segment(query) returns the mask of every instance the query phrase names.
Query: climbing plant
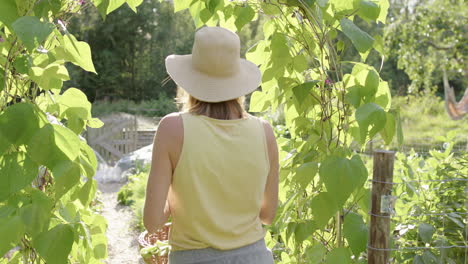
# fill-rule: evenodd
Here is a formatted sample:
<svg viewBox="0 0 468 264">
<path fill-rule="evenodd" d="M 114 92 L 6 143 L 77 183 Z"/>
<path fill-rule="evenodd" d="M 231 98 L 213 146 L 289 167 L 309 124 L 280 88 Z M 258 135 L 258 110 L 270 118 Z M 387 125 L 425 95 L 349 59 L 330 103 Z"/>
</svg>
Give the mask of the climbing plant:
<svg viewBox="0 0 468 264">
<path fill-rule="evenodd" d="M 402 137 L 398 114 L 390 109 L 391 99 L 388 83 L 380 78 L 378 70 L 364 63 L 372 48 L 378 53 L 383 53 L 382 36 L 376 35 L 372 36 L 357 26 L 355 21 L 360 20 L 372 24 L 385 22 L 388 6 L 388 0 L 371 1 L 359 0 L 268 0 L 264 1 L 174 0 L 175 12 L 188 8 L 197 27 L 218 25 L 237 31 L 260 16 L 265 18 L 263 29 L 264 38 L 249 50 L 246 57 L 258 65 L 263 73 L 261 90 L 252 93 L 250 111 L 255 112 L 269 111 L 273 115 L 284 115 L 284 123 L 275 127 L 280 147 L 280 196 L 281 204 L 275 221 L 267 235 L 268 244 L 274 247 L 278 263 L 364 263 L 367 240 L 366 214 L 369 207 L 369 190 L 363 186 L 368 178 L 368 172 L 360 157 L 351 150 L 362 147 L 378 133 L 388 145 L 395 136 L 402 142 Z M 342 61 L 342 53 L 347 49 L 356 49 L 361 56 L 361 61 Z"/>
<path fill-rule="evenodd" d="M 95 73 L 88 44 L 75 38 L 67 29 L 67 22 L 70 17 L 77 14 L 84 8 L 96 6 L 103 17 L 126 2 L 134 10 L 141 0 L 95 0 L 89 2 L 85 0 L 1 0 L 0 5 L 0 213 L 0 263 L 98 263 L 107 256 L 106 221 L 96 210 L 96 182 L 93 178 L 97 165 L 95 154 L 80 135 L 87 127 L 100 127 L 103 123 L 91 116 L 91 104 L 80 90 L 73 88 L 61 92 L 62 84 L 70 78 L 64 63 L 72 63 L 91 73 Z"/>
</svg>

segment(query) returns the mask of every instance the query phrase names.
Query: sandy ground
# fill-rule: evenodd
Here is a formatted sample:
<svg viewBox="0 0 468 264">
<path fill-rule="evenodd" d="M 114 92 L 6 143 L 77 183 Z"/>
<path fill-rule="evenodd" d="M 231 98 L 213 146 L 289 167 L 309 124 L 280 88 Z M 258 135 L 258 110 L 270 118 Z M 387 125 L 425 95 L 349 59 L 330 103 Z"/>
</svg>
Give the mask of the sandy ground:
<svg viewBox="0 0 468 264">
<path fill-rule="evenodd" d="M 107 183 L 105 184 L 99 184 L 99 189 L 102 193 L 100 198 L 103 202 L 102 215 L 107 219 L 108 223 L 107 237 L 108 239 L 108 258 L 106 263 L 111 264 L 140 264 L 144 263 L 139 254 L 138 241 L 137 243 L 138 232 L 132 229 L 132 221 L 134 220 L 134 216 L 130 208 L 125 206 L 119 205 L 117 201 L 117 193 L 123 184 L 119 183 Z"/>
</svg>

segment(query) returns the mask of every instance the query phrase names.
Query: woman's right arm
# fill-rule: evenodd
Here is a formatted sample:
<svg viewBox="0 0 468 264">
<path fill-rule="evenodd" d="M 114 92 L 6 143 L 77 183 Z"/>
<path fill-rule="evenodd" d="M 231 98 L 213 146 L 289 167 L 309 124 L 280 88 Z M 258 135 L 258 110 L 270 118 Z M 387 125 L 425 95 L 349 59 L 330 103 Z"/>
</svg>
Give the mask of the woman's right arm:
<svg viewBox="0 0 468 264">
<path fill-rule="evenodd" d="M 270 124 L 266 121 L 262 121 L 263 123 L 266 138 L 268 151 L 268 155 L 270 163 L 270 170 L 268 175 L 263 199 L 259 216 L 262 223 L 266 225 L 270 225 L 273 221 L 275 217 L 278 204 L 279 166 L 278 149 L 274 133 L 272 128 Z"/>
</svg>

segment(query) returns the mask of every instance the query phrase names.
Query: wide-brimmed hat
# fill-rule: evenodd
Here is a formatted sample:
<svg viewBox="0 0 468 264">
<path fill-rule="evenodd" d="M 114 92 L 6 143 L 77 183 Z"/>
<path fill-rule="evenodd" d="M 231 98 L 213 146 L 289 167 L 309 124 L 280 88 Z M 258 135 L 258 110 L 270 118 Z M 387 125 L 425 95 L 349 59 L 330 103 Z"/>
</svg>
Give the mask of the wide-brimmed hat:
<svg viewBox="0 0 468 264">
<path fill-rule="evenodd" d="M 204 27 L 196 32 L 195 37 L 192 54 L 188 55 L 169 55 L 165 61 L 167 72 L 177 85 L 181 87 L 196 99 L 207 102 L 220 102 L 234 99 L 252 92 L 258 87 L 261 81 L 261 72 L 255 64 L 240 57 L 240 40 L 237 34 L 227 29 L 219 27 Z"/>
</svg>

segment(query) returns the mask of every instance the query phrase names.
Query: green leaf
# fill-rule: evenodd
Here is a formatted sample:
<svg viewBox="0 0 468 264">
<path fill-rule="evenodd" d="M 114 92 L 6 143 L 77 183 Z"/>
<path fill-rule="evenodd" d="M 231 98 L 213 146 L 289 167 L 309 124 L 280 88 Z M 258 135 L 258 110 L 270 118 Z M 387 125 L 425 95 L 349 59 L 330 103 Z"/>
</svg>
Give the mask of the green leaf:
<svg viewBox="0 0 468 264">
<path fill-rule="evenodd" d="M 24 227 L 20 217 L 18 215 L 6 218 L 0 218 L 0 256 L 4 256 L 9 250 L 18 245 L 20 240 L 23 236 L 24 232 Z"/>
<path fill-rule="evenodd" d="M 93 177 L 96 171 L 97 167 L 97 161 L 96 156 L 93 149 L 87 145 L 84 141 L 81 141 L 79 160 L 79 162 L 82 168 L 83 173 L 89 178 Z"/>
<path fill-rule="evenodd" d="M 26 233 L 33 238 L 34 238 L 40 233 L 48 229 L 49 223 L 51 216 L 51 212 L 54 204 L 52 199 L 42 192 L 36 189 L 32 189 L 31 193 L 32 203 L 22 207 L 20 211 L 20 214 L 25 227 Z"/>
<path fill-rule="evenodd" d="M 174 0 L 174 12 L 178 12 L 187 8 L 189 8 L 189 7 L 192 2 L 192 0 Z"/>
<path fill-rule="evenodd" d="M 378 73 L 374 70 L 369 70 L 365 80 L 364 86 L 366 89 L 366 95 L 368 96 L 369 94 L 372 95 L 376 93 L 378 89 L 380 79 Z"/>
<path fill-rule="evenodd" d="M 308 69 L 308 63 L 306 58 L 303 54 L 299 54 L 293 58 L 293 62 L 294 68 L 297 72 L 301 73 L 306 70 Z"/>
<path fill-rule="evenodd" d="M 92 237 L 93 251 L 95 257 L 99 259 L 104 259 L 108 257 L 107 248 L 107 238 L 105 234 L 101 234 L 99 235 L 95 235 Z"/>
<path fill-rule="evenodd" d="M 96 118 L 92 118 L 88 120 L 87 121 L 87 126 L 88 126 L 92 128 L 99 128 L 103 126 L 104 124 L 100 119 Z"/>
<path fill-rule="evenodd" d="M 0 3 L 0 21 L 2 22 L 11 29 L 11 24 L 19 17 L 15 0 L 1 0 Z"/>
<path fill-rule="evenodd" d="M 302 104 L 307 98 L 311 98 L 312 97 L 311 93 L 313 93 L 313 90 L 312 89 L 321 81 L 315 80 L 311 81 L 309 81 L 302 84 L 298 85 L 293 88 L 293 93 L 298 102 Z M 313 101 L 317 103 L 318 103 L 316 99 L 314 98 L 313 97 Z"/>
<path fill-rule="evenodd" d="M 335 195 L 328 192 L 322 192 L 315 196 L 310 203 L 310 206 L 318 229 L 325 227 L 331 217 L 333 217 L 339 209 L 339 205 L 337 203 L 335 198 L 333 196 Z"/>
<path fill-rule="evenodd" d="M 420 237 L 423 242 L 428 243 L 432 240 L 432 237 L 436 230 L 432 225 L 425 223 L 421 223 L 418 227 L 418 233 Z"/>
<path fill-rule="evenodd" d="M 202 22 L 201 14 L 204 9 L 206 9 L 205 6 L 202 1 L 193 1 L 189 7 L 189 11 L 191 15 L 194 22 L 196 28 L 199 28 L 203 26 L 204 24 L 203 20 Z"/>
<path fill-rule="evenodd" d="M 80 201 L 84 206 L 89 206 L 95 195 L 97 188 L 97 184 L 95 180 L 93 179 L 88 179 L 87 181 L 77 194 Z"/>
<path fill-rule="evenodd" d="M 375 69 L 364 64 L 359 63 L 354 66 L 352 72 L 352 76 L 354 76 L 355 80 L 358 84 L 360 97 L 364 99 L 368 103 L 372 97 L 378 92 L 380 81 L 379 75 Z M 386 87 L 382 87 L 383 90 Z"/>
<path fill-rule="evenodd" d="M 363 186 L 367 177 L 367 170 L 358 155 L 356 155 L 350 160 L 343 157 L 330 156 L 321 163 L 319 173 L 321 179 L 325 184 L 328 193 L 334 193 L 333 197 L 336 205 L 341 206 L 344 204 L 354 190 Z"/>
<path fill-rule="evenodd" d="M 388 11 L 390 4 L 388 0 L 379 0 L 379 6 L 380 10 L 378 19 L 376 20 L 381 22 L 383 23 L 386 23 L 386 16 L 387 18 Z"/>
<path fill-rule="evenodd" d="M 279 7 L 279 3 L 278 5 L 277 1 L 272 1 L 270 2 L 261 2 L 260 5 L 262 10 L 265 15 L 277 15 L 281 13 L 281 9 Z M 272 4 L 275 3 L 276 2 L 276 4 Z"/>
<path fill-rule="evenodd" d="M 38 171 L 38 165 L 33 162 L 25 153 L 21 152 L 16 152 L 0 156 L 0 201 L 7 199 L 11 195 L 31 184 L 32 181 L 37 177 Z"/>
<path fill-rule="evenodd" d="M 80 181 L 80 167 L 75 162 L 71 161 L 60 161 L 52 170 L 52 174 L 55 180 L 55 197 L 57 200 L 63 195 L 67 192 Z"/>
<path fill-rule="evenodd" d="M 353 86 L 348 88 L 347 90 L 348 90 L 346 94 L 345 95 L 345 101 L 350 104 L 354 106 L 356 108 L 358 108 L 361 103 L 361 95 L 360 90 L 365 89 L 360 85 L 355 85 Z"/>
<path fill-rule="evenodd" d="M 340 22 L 341 28 L 344 34 L 351 40 L 353 44 L 360 53 L 363 53 L 367 51 L 372 47 L 374 40 L 370 35 L 363 31 L 358 27 L 350 20 L 346 18 L 344 18 L 340 20 Z"/>
<path fill-rule="evenodd" d="M 303 164 L 298 168 L 296 169 L 296 173 L 294 179 L 294 180 L 298 182 L 301 187 L 301 188 L 305 189 L 310 182 L 312 181 L 316 174 L 318 170 L 318 163 L 314 162 L 308 162 Z"/>
<path fill-rule="evenodd" d="M 331 250 L 327 256 L 325 264 L 350 264 L 351 262 L 351 257 L 348 249 L 346 248 L 335 248 Z"/>
<path fill-rule="evenodd" d="M 256 91 L 252 93 L 250 101 L 250 107 L 249 111 L 252 112 L 261 112 L 265 111 L 268 107 L 269 106 L 269 102 L 268 100 L 269 98 L 268 91 L 264 92 L 258 91 Z"/>
<path fill-rule="evenodd" d="M 60 11 L 62 8 L 62 4 L 61 0 L 49 0 L 45 1 L 40 1 L 35 3 L 34 6 L 34 14 L 38 17 L 48 18 L 49 12 L 50 11 L 51 11 L 53 15 L 57 15 Z"/>
<path fill-rule="evenodd" d="M 377 51 L 382 55 L 384 55 L 384 41 L 381 35 L 375 35 L 374 37 L 373 35 L 374 41 L 373 48 Z"/>
<path fill-rule="evenodd" d="M 260 41 L 260 42 L 253 46 L 246 52 L 246 59 L 258 65 L 264 64 L 267 59 L 269 59 L 270 52 L 265 50 L 267 50 L 267 45 L 265 41 Z"/>
<path fill-rule="evenodd" d="M 74 234 L 73 229 L 70 225 L 66 224 L 61 224 L 56 226 L 50 230 L 39 234 L 37 238 L 33 240 L 33 246 L 41 256 L 48 264 L 61 264 L 68 263 L 68 256 L 71 250 L 73 243 Z"/>
<path fill-rule="evenodd" d="M 354 7 L 353 5 L 353 1 L 347 0 L 329 0 L 329 3 L 332 5 L 335 12 L 353 11 Z"/>
<path fill-rule="evenodd" d="M 68 118 L 67 125 L 67 127 L 78 135 L 80 135 L 83 131 L 86 125 L 86 121 L 81 118 L 76 116 L 77 115 L 72 115 L 72 116 Z"/>
<path fill-rule="evenodd" d="M 434 254 L 429 251 L 424 251 L 422 258 L 424 262 L 424 264 L 438 264 L 440 263 L 438 259 Z"/>
<path fill-rule="evenodd" d="M 343 230 L 344 236 L 348 242 L 350 248 L 355 256 L 359 256 L 361 252 L 363 252 L 366 250 L 368 237 L 368 229 L 366 224 L 365 224 L 361 215 L 351 212 L 346 215 L 344 221 Z"/>
<path fill-rule="evenodd" d="M 380 11 L 380 7 L 375 3 L 370 1 L 361 1 L 359 2 L 358 11 L 358 15 L 363 18 L 372 20 L 376 20 L 379 16 Z"/>
<path fill-rule="evenodd" d="M 93 0 L 94 3 L 97 8 L 98 8 L 99 12 L 104 19 L 105 17 L 105 16 L 118 8 L 126 2 L 126 0 Z"/>
<path fill-rule="evenodd" d="M 29 73 L 32 80 L 38 84 L 41 89 L 48 90 L 61 89 L 63 85 L 63 81 L 69 80 L 69 76 L 68 71 L 64 65 L 54 63 L 49 65 L 44 68 L 38 67 L 31 67 Z"/>
<path fill-rule="evenodd" d="M 309 246 L 305 251 L 305 254 L 306 258 L 309 262 L 310 263 L 322 263 L 322 261 L 327 252 L 327 250 L 325 246 L 324 246 L 320 243 L 317 244 L 313 246 Z"/>
<path fill-rule="evenodd" d="M 38 131 L 40 126 L 40 122 L 39 118 L 44 115 L 32 104 L 28 103 L 17 103 L 7 108 L 0 116 L 0 136 L 5 137 L 10 143 L 18 146 L 27 143 L 33 135 L 34 133 Z"/>
<path fill-rule="evenodd" d="M 235 24 L 238 32 L 240 32 L 243 27 L 247 24 L 250 23 L 255 16 L 255 12 L 250 5 L 245 5 L 247 6 L 236 6 L 235 9 L 234 14 L 236 17 Z"/>
<path fill-rule="evenodd" d="M 30 66 L 31 68 L 32 62 L 31 57 L 28 55 L 19 55 L 15 60 L 13 64 L 15 69 L 18 73 L 25 74 L 27 74 L 29 71 Z M 2 77 L 3 79 L 3 76 Z"/>
<path fill-rule="evenodd" d="M 277 72 L 279 68 L 281 68 L 287 65 L 291 58 L 290 51 L 290 49 L 288 45 L 288 41 L 285 35 L 286 34 L 278 33 L 274 33 L 271 38 L 271 43 L 270 47 L 271 53 L 271 59 L 274 65 L 273 66 L 278 69 L 271 69 Z"/>
<path fill-rule="evenodd" d="M 56 47 L 55 52 L 58 59 L 63 59 L 71 62 L 87 71 L 91 72 L 96 73 L 92 60 L 91 51 L 90 47 L 87 42 L 79 41 L 72 35 L 68 34 L 63 37 L 62 46 Z"/>
<path fill-rule="evenodd" d="M 384 129 L 380 132 L 381 135 L 384 140 L 385 144 L 388 145 L 391 143 L 396 131 L 396 124 L 395 117 L 393 113 L 389 112 L 390 113 L 386 113 L 386 121 Z"/>
<path fill-rule="evenodd" d="M 356 110 L 355 117 L 359 125 L 360 133 L 360 138 L 362 145 L 366 139 L 366 135 L 369 135 L 369 138 L 371 138 L 379 131 L 384 128 L 386 121 L 386 114 L 384 110 L 378 105 L 374 103 L 368 103 L 361 106 Z M 369 131 L 369 126 L 371 128 Z"/>
<path fill-rule="evenodd" d="M 206 0 L 205 4 L 207 9 L 209 10 L 211 14 L 213 14 L 215 13 L 217 8 L 220 7 L 221 7 L 222 4 L 224 4 L 224 1 L 220 0 Z"/>
<path fill-rule="evenodd" d="M 136 13 L 137 13 L 137 9 L 136 8 L 143 3 L 143 0 L 126 0 L 128 6 Z"/>
<path fill-rule="evenodd" d="M 57 101 L 59 105 L 60 109 L 61 116 L 65 115 L 69 118 L 76 117 L 86 120 L 91 119 L 91 104 L 84 93 L 78 89 L 74 88 L 69 88 L 61 95 Z"/>
<path fill-rule="evenodd" d="M 383 81 L 385 82 L 380 82 L 378 88 L 377 92 L 375 95 L 375 103 L 382 107 L 385 111 L 388 111 L 390 109 L 391 105 L 391 94 L 390 89 L 387 82 Z"/>
<path fill-rule="evenodd" d="M 52 32 L 55 27 L 52 23 L 48 22 L 42 22 L 36 17 L 30 16 L 26 16 L 17 19 L 12 25 L 14 31 L 18 37 L 23 43 L 30 52 L 36 48 L 43 43 Z"/>
<path fill-rule="evenodd" d="M 296 243 L 299 244 L 300 244 L 310 236 L 312 236 L 313 232 L 316 230 L 316 226 L 314 221 L 310 220 L 306 220 L 306 221 L 298 223 L 297 224 L 294 230 Z"/>
<path fill-rule="evenodd" d="M 40 164 L 46 165 L 50 169 L 54 168 L 57 163 L 66 160 L 74 160 L 77 158 L 80 148 L 80 141 L 74 132 L 68 129 L 59 125 L 55 125 L 47 124 L 42 128 L 32 137 L 28 147 L 30 158 Z"/>
</svg>

